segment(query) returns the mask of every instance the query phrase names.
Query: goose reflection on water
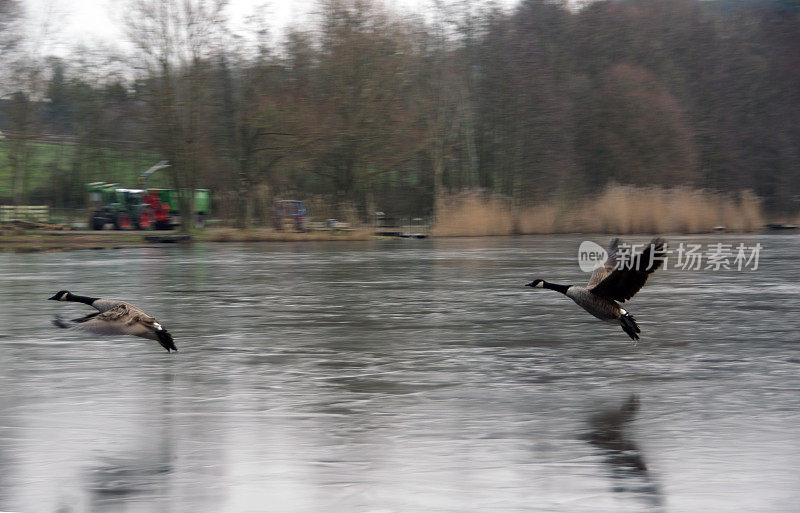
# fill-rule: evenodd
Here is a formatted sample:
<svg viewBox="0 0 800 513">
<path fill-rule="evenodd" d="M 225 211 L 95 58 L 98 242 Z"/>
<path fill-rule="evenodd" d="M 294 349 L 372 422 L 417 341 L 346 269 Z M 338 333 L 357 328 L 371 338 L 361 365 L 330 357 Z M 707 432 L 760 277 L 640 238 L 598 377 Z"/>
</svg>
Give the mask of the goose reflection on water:
<svg viewBox="0 0 800 513">
<path fill-rule="evenodd" d="M 90 491 L 98 497 L 108 500 L 139 494 L 153 494 L 155 490 L 164 486 L 164 481 L 173 470 L 170 464 L 157 461 L 137 461 L 133 458 L 131 459 L 109 460 L 105 461 L 91 469 L 89 473 L 91 477 L 89 487 Z"/>
<path fill-rule="evenodd" d="M 642 451 L 638 445 L 628 437 L 626 429 L 640 407 L 640 400 L 637 394 L 631 394 L 620 406 L 605 409 L 590 416 L 588 421 L 591 430 L 586 436 L 587 442 L 603 452 L 604 462 L 609 470 L 609 476 L 613 481 L 612 489 L 615 493 L 630 494 L 645 502 L 653 511 L 664 511 L 664 498 L 659 486 L 646 464 Z"/>
</svg>

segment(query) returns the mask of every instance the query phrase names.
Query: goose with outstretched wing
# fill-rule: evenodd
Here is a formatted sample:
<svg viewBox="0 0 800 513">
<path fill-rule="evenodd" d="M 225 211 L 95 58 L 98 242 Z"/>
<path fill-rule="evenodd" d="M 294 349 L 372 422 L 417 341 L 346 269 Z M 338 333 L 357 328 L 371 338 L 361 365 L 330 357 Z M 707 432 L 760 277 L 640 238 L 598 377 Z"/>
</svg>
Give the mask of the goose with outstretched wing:
<svg viewBox="0 0 800 513">
<path fill-rule="evenodd" d="M 565 295 L 598 319 L 614 323 L 618 322 L 624 331 L 634 340 L 638 340 L 641 330 L 634 317 L 619 304 L 632 298 L 644 285 L 650 275 L 661 266 L 666 256 L 666 240 L 656 236 L 639 254 L 629 255 L 627 261 L 621 262 L 623 255 L 620 248 L 621 242 L 618 238 L 613 239 L 608 250 L 608 255 L 603 265 L 594 270 L 586 286 L 555 284 L 541 279 L 537 279 L 525 285 L 534 288 L 544 288 L 557 291 Z"/>
<path fill-rule="evenodd" d="M 122 301 L 76 295 L 65 290 L 56 293 L 50 300 L 77 302 L 91 306 L 99 311 L 82 317 L 66 321 L 57 316 L 53 322 L 57 327 L 103 335 L 130 335 L 158 341 L 168 352 L 177 350 L 171 334 L 152 316 L 132 304 Z"/>
</svg>

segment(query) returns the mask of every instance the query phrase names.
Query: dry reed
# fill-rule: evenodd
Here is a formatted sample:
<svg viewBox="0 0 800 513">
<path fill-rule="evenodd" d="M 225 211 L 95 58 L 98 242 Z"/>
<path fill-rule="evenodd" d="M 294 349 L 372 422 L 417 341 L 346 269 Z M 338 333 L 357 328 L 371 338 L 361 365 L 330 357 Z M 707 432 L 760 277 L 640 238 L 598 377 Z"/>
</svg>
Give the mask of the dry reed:
<svg viewBox="0 0 800 513">
<path fill-rule="evenodd" d="M 432 236 L 506 235 L 513 232 L 513 211 L 508 201 L 499 196 L 468 192 L 453 196 L 437 197 L 435 210 L 437 214 L 432 231 Z"/>
<path fill-rule="evenodd" d="M 613 185 L 608 187 L 596 198 L 588 198 L 572 204 L 555 201 L 514 209 L 508 199 L 500 196 L 469 192 L 438 198 L 436 205 L 436 213 L 432 236 L 467 236 L 566 233 L 601 233 L 624 234 L 649 233 L 706 233 L 722 227 L 729 231 L 744 232 L 758 230 L 764 225 L 760 199 L 749 191 L 734 195 L 681 187 L 669 189 L 654 187 L 647 188 Z"/>
</svg>

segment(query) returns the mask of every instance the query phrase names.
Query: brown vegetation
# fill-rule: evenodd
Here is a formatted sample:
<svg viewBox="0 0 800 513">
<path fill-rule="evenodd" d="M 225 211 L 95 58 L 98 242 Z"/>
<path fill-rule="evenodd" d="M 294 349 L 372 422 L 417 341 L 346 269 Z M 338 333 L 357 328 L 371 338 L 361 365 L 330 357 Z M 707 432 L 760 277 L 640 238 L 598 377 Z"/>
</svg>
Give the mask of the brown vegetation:
<svg viewBox="0 0 800 513">
<path fill-rule="evenodd" d="M 437 202 L 437 212 L 432 232 L 433 236 L 469 236 L 567 233 L 600 233 L 623 234 L 648 233 L 706 233 L 722 227 L 729 231 L 745 232 L 759 230 L 764 224 L 760 199 L 746 190 L 739 195 L 714 193 L 697 189 L 682 188 L 637 187 L 613 185 L 608 187 L 596 198 L 588 198 L 578 202 L 552 201 L 515 208 L 509 199 L 498 195 L 470 192 L 439 198 Z"/>
<path fill-rule="evenodd" d="M 0 230 L 0 252 L 23 253 L 38 252 L 61 251 L 79 249 L 111 249 L 144 245 L 141 234 L 121 231 L 108 231 L 93 233 L 77 233 L 69 231 L 55 231 L 45 232 L 38 230 L 5 230 Z"/>
</svg>

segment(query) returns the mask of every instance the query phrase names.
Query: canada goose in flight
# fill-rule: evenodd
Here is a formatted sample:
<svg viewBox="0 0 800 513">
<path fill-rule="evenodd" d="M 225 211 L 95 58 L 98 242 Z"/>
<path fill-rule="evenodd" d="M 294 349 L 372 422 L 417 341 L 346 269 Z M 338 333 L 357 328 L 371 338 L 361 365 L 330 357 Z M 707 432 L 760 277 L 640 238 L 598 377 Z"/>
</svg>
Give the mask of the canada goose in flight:
<svg viewBox="0 0 800 513">
<path fill-rule="evenodd" d="M 636 255 L 630 255 L 623 265 L 618 265 L 620 239 L 614 238 L 609 246 L 607 258 L 603 265 L 594 270 L 586 286 L 554 284 L 538 278 L 525 286 L 536 288 L 547 288 L 564 294 L 592 315 L 604 321 L 619 322 L 623 330 L 634 340 L 639 340 L 640 328 L 633 316 L 618 304 L 632 298 L 644 285 L 649 275 L 661 266 L 666 253 L 666 242 L 660 238 L 654 238 L 642 252 Z"/>
<path fill-rule="evenodd" d="M 74 329 L 104 335 L 131 335 L 156 340 L 168 351 L 172 350 L 177 351 L 171 334 L 167 331 L 151 316 L 135 306 L 123 301 L 81 296 L 62 290 L 48 300 L 66 301 L 83 303 L 93 307 L 99 311 L 67 322 L 57 317 L 53 322 L 57 327 Z"/>
</svg>

